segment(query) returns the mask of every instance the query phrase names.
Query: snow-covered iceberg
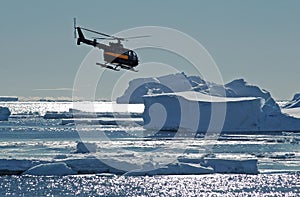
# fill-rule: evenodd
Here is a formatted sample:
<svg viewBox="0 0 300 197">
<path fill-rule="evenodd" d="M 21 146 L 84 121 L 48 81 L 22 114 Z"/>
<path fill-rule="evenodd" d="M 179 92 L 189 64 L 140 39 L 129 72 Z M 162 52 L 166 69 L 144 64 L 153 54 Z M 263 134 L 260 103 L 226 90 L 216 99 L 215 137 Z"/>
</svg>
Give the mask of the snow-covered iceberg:
<svg viewBox="0 0 300 197">
<path fill-rule="evenodd" d="M 269 131 L 300 131 L 300 119 L 285 112 L 287 111 L 282 112 L 280 107 L 274 100 L 269 92 L 257 86 L 248 84 L 244 79 L 238 79 L 224 85 L 208 82 L 197 76 L 188 76 L 183 73 L 178 73 L 155 78 L 147 78 L 135 79 L 130 82 L 128 88 L 123 95 L 117 99 L 117 102 L 124 103 L 144 103 L 145 107 L 143 115 L 144 127 L 150 130 L 190 130 L 200 132 L 204 132 L 208 130 L 218 130 L 220 125 L 223 132 L 246 132 Z M 219 116 L 219 126 L 215 122 L 211 122 L 213 116 Z M 294 99 L 296 103 L 300 98 L 296 95 Z"/>
<path fill-rule="evenodd" d="M 152 94 L 166 93 L 184 91 L 190 90 L 192 89 L 191 82 L 192 84 L 192 79 L 188 80 L 190 79 L 183 73 L 180 73 L 176 74 L 170 75 L 154 78 L 143 78 L 135 79 L 129 82 L 129 87 L 121 97 L 117 98 L 117 103 L 131 103 L 129 104 L 138 103 L 143 103 L 143 98 L 141 98 L 145 95 Z M 199 78 L 200 81 L 195 82 L 194 86 L 197 86 L 199 82 L 200 84 L 206 83 Z"/>
<path fill-rule="evenodd" d="M 264 99 L 264 104 L 262 107 L 262 111 L 270 113 L 280 113 L 280 108 L 273 98 L 269 92 L 256 86 L 248 84 L 245 80 L 241 79 L 233 80 L 232 82 L 222 85 L 207 81 L 198 76 L 188 76 L 184 73 L 177 73 L 164 76 L 153 78 L 143 78 L 135 79 L 129 82 L 129 85 L 124 94 L 117 99 L 117 103 L 144 103 L 143 96 L 148 95 L 154 95 L 168 93 L 173 93 L 187 91 L 191 91 L 200 92 L 211 96 L 226 97 L 258 97 Z"/>
<path fill-rule="evenodd" d="M 144 115 L 144 126 L 146 129 L 157 130 L 174 130 L 183 129 L 192 131 L 196 129 L 200 132 L 205 132 L 210 124 L 212 112 L 212 105 L 222 105 L 226 104 L 226 116 L 224 121 L 223 130 L 230 131 L 251 130 L 256 129 L 263 113 L 262 112 L 263 100 L 258 97 L 244 97 L 234 98 L 210 96 L 202 93 L 189 91 L 190 92 L 184 92 L 160 94 L 158 95 L 144 96 L 144 102 L 145 106 Z M 198 117 L 195 117 L 196 113 L 200 113 Z M 161 112 L 165 109 L 165 114 Z M 198 107 L 198 111 L 194 108 Z M 200 124 L 196 124 L 198 120 Z"/>
<path fill-rule="evenodd" d="M 42 117 L 45 119 L 62 119 L 73 118 L 73 114 L 69 112 L 61 112 L 51 111 L 47 111 L 45 115 Z"/>
<path fill-rule="evenodd" d="M 107 173 L 117 175 L 144 176 L 145 175 L 191 175 L 202 174 L 225 173 L 255 174 L 259 174 L 257 158 L 231 159 L 203 157 L 189 158 L 189 156 L 180 156 L 172 162 L 167 164 L 160 164 L 156 162 L 148 162 L 136 164 L 134 161 L 124 161 L 123 159 L 101 158 L 94 157 L 93 154 L 86 154 L 84 155 L 59 155 L 51 160 L 12 159 L 0 159 L 0 175 L 31 175 L 54 176 L 59 176 L 81 174 L 96 174 Z"/>
<path fill-rule="evenodd" d="M 8 109 L 10 108 L 4 107 L 0 107 L 0 121 L 7 121 L 9 117 L 11 114 L 10 110 Z"/>
<path fill-rule="evenodd" d="M 202 162 L 203 167 L 204 166 L 209 166 L 213 168 L 215 173 L 234 173 L 253 174 L 258 174 L 257 159 L 244 159 L 239 160 L 225 159 L 221 159 L 209 158 L 211 159 L 205 159 L 203 164 Z"/>
<path fill-rule="evenodd" d="M 197 92 L 188 91 L 186 92 L 168 93 L 164 94 L 144 96 L 144 102 L 145 108 L 143 116 L 144 122 L 144 128 L 151 130 L 171 130 L 176 131 L 180 129 L 184 130 L 202 132 L 206 132 L 209 127 L 212 128 L 216 122 L 211 122 L 213 113 L 218 114 L 218 105 L 223 111 L 224 119 L 221 117 L 218 123 L 224 124 L 219 128 L 216 128 L 216 133 L 220 129 L 220 131 L 233 133 L 242 132 L 273 131 L 300 131 L 300 119 L 284 114 L 277 110 L 270 110 L 272 109 L 266 106 L 264 98 L 258 97 L 221 97 L 211 96 Z M 213 110 L 213 106 L 215 106 L 214 111 Z"/>
</svg>

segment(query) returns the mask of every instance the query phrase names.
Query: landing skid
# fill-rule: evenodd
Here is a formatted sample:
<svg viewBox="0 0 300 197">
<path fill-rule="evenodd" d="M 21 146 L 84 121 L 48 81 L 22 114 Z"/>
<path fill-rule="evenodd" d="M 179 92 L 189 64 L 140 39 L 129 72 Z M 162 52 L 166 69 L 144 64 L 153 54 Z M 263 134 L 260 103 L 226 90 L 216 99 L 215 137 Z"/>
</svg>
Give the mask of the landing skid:
<svg viewBox="0 0 300 197">
<path fill-rule="evenodd" d="M 107 68 L 115 71 L 119 71 L 121 70 L 116 67 L 114 67 L 110 65 L 100 63 L 96 63 L 96 65 L 98 65 L 104 68 Z"/>
<path fill-rule="evenodd" d="M 116 71 L 120 71 L 119 67 L 120 68 L 131 71 L 136 72 L 137 72 L 139 71 L 134 69 L 134 68 L 122 65 L 116 65 L 115 67 L 107 64 L 98 63 L 97 61 L 96 65 L 98 65 L 104 68 L 106 68 Z"/>
<path fill-rule="evenodd" d="M 125 65 L 120 65 L 121 68 L 124 69 L 135 72 L 138 72 L 138 70 L 133 69 L 135 68 L 124 66 Z"/>
</svg>

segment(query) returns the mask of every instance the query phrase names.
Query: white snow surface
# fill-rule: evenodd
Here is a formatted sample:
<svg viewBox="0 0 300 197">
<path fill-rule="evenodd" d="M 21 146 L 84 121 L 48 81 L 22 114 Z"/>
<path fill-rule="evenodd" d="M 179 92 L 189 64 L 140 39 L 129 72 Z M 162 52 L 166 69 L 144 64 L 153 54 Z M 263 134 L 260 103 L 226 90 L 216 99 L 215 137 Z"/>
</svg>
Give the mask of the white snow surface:
<svg viewBox="0 0 300 197">
<path fill-rule="evenodd" d="M 274 113 L 270 113 L 270 110 L 264 111 L 265 101 L 262 97 L 222 97 L 210 96 L 202 93 L 189 91 L 190 92 L 183 92 L 144 96 L 144 102 L 145 108 L 143 116 L 144 122 L 144 128 L 150 130 L 176 130 L 181 129 L 200 132 L 206 132 L 209 126 L 212 126 L 223 123 L 218 129 L 216 126 L 216 132 L 220 130 L 223 132 L 246 132 L 269 131 L 296 131 L 300 130 L 300 119 L 281 112 Z M 224 116 L 218 117 L 221 119 L 216 119 L 212 123 L 212 115 L 216 116 L 222 112 Z M 221 109 L 226 111 L 217 111 Z M 215 106 L 214 111 L 211 109 Z M 199 120 L 199 125 L 197 124 Z"/>
<path fill-rule="evenodd" d="M 52 163 L 40 164 L 26 170 L 23 174 L 28 175 L 36 175 L 53 176 L 60 176 L 69 175 L 73 175 L 77 174 L 77 172 L 73 170 L 64 163 L 63 162 L 60 162 L 56 163 Z"/>
<path fill-rule="evenodd" d="M 286 108 L 282 109 L 282 111 L 283 113 L 293 117 L 298 118 L 300 119 L 300 107 L 294 108 L 295 107 L 291 108 Z"/>
<path fill-rule="evenodd" d="M 125 175 L 129 176 L 133 176 L 158 175 L 189 175 L 206 174 L 210 174 L 214 173 L 214 172 L 213 168 L 209 167 L 204 167 L 199 164 L 183 163 L 176 163 L 174 164 L 170 164 L 165 166 L 157 167 L 153 169 L 149 168 L 137 170 L 134 170 L 126 173 Z"/>
<path fill-rule="evenodd" d="M 213 96 L 206 94 L 198 92 L 192 91 L 183 91 L 185 92 L 167 93 L 156 95 L 149 95 L 144 97 L 148 97 L 165 96 L 178 96 L 190 101 L 197 101 L 213 103 L 232 102 L 247 101 L 251 101 L 259 99 L 258 97 L 225 97 Z"/>
<path fill-rule="evenodd" d="M 258 174 L 257 161 L 257 159 L 237 160 L 223 159 L 219 159 L 209 158 L 211 159 L 206 159 L 202 165 L 207 166 L 209 166 L 213 168 L 215 173 L 239 173 L 254 174 Z"/>
<path fill-rule="evenodd" d="M 257 159 L 245 159 L 241 160 L 235 159 L 211 159 L 209 158 L 200 160 L 196 163 L 182 160 L 181 162 L 171 163 L 167 165 L 157 166 L 151 163 L 146 163 L 140 167 L 135 164 L 111 159 L 99 159 L 91 157 L 85 157 L 81 159 L 76 159 L 68 158 L 56 161 L 57 160 L 46 162 L 26 160 L 10 160 L 2 159 L 0 167 L 1 174 L 17 174 L 21 173 L 24 175 L 55 176 L 59 176 L 81 174 L 109 173 L 114 174 L 122 174 L 130 176 L 159 175 L 189 175 L 202 174 L 225 173 L 258 174 Z M 118 169 L 121 165 L 126 171 Z"/>
<path fill-rule="evenodd" d="M 144 128 L 150 130 L 176 130 L 180 129 L 201 132 L 212 130 L 227 132 L 246 132 L 269 131 L 296 131 L 300 130 L 300 121 L 297 116 L 282 111 L 269 92 L 257 86 L 249 84 L 244 79 L 238 79 L 224 85 L 208 82 L 197 76 L 188 76 L 183 73 L 179 73 L 153 78 L 145 78 L 135 79 L 130 82 L 128 88 L 123 95 L 116 100 L 120 103 L 144 103 L 145 106 L 143 116 L 144 124 Z M 299 96 L 295 95 L 294 102 L 298 102 Z"/>
<path fill-rule="evenodd" d="M 214 130 L 233 131 L 252 130 L 256 130 L 260 120 L 263 115 L 262 108 L 264 99 L 252 97 L 244 97 L 232 98 L 211 96 L 198 92 L 190 91 L 188 92 L 181 92 L 147 96 L 144 97 L 145 110 L 143 115 L 144 121 L 144 128 L 151 130 L 175 130 L 182 129 L 192 131 L 205 132 L 210 125 L 211 120 L 211 116 L 215 116 L 220 114 L 219 111 L 215 112 L 212 111 L 213 106 L 223 110 L 224 116 L 216 120 L 217 124 L 212 123 L 212 127 L 220 123 L 220 128 L 215 127 Z"/>
</svg>

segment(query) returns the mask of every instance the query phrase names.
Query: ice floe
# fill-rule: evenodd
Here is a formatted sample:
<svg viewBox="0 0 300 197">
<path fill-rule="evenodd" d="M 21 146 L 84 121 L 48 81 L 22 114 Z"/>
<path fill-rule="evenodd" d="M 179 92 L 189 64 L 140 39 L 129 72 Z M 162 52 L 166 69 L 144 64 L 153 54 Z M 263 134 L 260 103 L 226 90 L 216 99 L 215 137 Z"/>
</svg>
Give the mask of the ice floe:
<svg viewBox="0 0 300 197">
<path fill-rule="evenodd" d="M 36 175 L 51 176 L 55 176 L 72 175 L 77 174 L 77 172 L 73 170 L 64 163 L 63 162 L 59 162 L 57 163 L 50 163 L 40 164 L 26 170 L 23 174 L 24 175 Z"/>
</svg>

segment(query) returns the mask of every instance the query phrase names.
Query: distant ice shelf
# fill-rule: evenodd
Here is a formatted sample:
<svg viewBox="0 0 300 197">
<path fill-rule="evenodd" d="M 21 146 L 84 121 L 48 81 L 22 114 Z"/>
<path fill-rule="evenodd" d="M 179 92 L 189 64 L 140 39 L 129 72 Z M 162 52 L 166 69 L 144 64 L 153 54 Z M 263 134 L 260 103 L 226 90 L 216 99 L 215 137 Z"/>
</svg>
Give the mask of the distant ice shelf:
<svg viewBox="0 0 300 197">
<path fill-rule="evenodd" d="M 13 102 L 18 101 L 18 97 L 12 97 L 4 96 L 0 96 L 0 102 Z"/>
</svg>

